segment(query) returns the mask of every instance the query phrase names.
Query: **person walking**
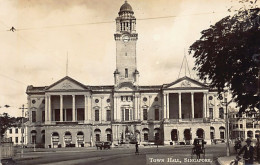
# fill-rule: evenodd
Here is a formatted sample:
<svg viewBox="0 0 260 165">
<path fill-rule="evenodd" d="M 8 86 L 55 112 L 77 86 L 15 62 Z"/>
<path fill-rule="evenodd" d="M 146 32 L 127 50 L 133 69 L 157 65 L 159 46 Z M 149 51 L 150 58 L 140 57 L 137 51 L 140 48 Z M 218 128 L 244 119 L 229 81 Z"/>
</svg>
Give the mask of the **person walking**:
<svg viewBox="0 0 260 165">
<path fill-rule="evenodd" d="M 139 156 L 139 151 L 138 142 L 136 142 L 135 146 L 136 150 L 135 154 L 138 154 Z"/>
<path fill-rule="evenodd" d="M 246 141 L 247 144 L 244 146 L 242 148 L 239 152 L 238 155 L 239 156 L 244 152 L 243 158 L 245 159 L 245 165 L 249 165 L 253 164 L 253 157 L 254 149 L 252 145 L 251 147 L 251 140 L 249 137 Z"/>
<path fill-rule="evenodd" d="M 257 152 L 257 158 L 256 158 L 259 164 L 260 164 L 260 135 L 258 135 L 257 138 L 256 150 Z"/>
</svg>

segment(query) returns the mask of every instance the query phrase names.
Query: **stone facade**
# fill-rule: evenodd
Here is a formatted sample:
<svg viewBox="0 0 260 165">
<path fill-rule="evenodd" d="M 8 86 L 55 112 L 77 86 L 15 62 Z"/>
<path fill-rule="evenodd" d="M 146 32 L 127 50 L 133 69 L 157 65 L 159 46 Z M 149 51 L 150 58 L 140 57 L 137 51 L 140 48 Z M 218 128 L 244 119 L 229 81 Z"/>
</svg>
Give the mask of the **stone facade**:
<svg viewBox="0 0 260 165">
<path fill-rule="evenodd" d="M 248 113 L 238 114 L 238 112 L 231 112 L 229 116 L 230 126 L 231 138 L 234 139 L 238 138 L 243 139 L 251 138 L 252 139 L 256 139 L 258 135 L 259 137 L 260 135 L 260 122 L 259 117 L 260 113 L 258 112 L 252 113 Z"/>
<path fill-rule="evenodd" d="M 110 141 L 115 145 L 122 143 L 133 143 L 137 141 L 142 144 L 146 143 L 175 144 L 182 142 L 190 143 L 196 137 L 204 138 L 208 143 L 213 139 L 219 139 L 224 138 L 223 133 L 223 129 L 225 129 L 225 117 L 224 119 L 225 108 L 222 107 L 221 102 L 217 97 L 217 92 L 204 84 L 185 76 L 173 82 L 168 84 L 149 86 L 143 86 L 139 85 L 139 74 L 136 64 L 136 44 L 138 37 L 136 30 L 136 20 L 131 6 L 126 1 L 120 8 L 119 15 L 116 19 L 116 33 L 114 34 L 116 45 L 116 69 L 114 73 L 114 85 L 100 86 L 93 86 L 85 85 L 67 76 L 51 85 L 42 87 L 28 86 L 27 90 L 30 119 L 28 126 L 28 143 L 32 143 L 32 136 L 36 136 L 36 143 L 44 143 L 46 147 L 62 147 L 71 146 L 82 147 L 93 146 L 96 141 Z"/>
</svg>

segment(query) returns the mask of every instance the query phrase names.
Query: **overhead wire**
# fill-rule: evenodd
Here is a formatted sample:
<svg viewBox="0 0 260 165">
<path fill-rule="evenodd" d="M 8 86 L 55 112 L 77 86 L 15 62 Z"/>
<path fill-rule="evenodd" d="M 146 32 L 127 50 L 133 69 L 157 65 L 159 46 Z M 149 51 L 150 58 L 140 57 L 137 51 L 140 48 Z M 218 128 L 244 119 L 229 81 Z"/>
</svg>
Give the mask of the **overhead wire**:
<svg viewBox="0 0 260 165">
<path fill-rule="evenodd" d="M 92 22 L 76 24 L 72 24 L 56 25 L 51 26 L 35 27 L 16 28 L 16 31 L 23 31 L 34 30 L 47 29 L 60 28 L 65 27 L 82 26 L 89 25 L 100 24 L 104 24 L 115 23 L 115 21 L 103 21 L 99 22 Z M 156 17 L 140 18 L 136 20 L 141 21 L 148 20 L 159 19 L 173 18 L 182 17 L 192 16 L 203 15 L 213 14 L 220 13 L 224 13 L 222 12 L 214 12 L 214 11 L 212 12 L 196 13 L 192 14 L 182 15 L 178 15 L 162 16 Z M 1 30 L 0 32 L 3 32 L 10 31 L 9 29 L 7 30 Z"/>
</svg>

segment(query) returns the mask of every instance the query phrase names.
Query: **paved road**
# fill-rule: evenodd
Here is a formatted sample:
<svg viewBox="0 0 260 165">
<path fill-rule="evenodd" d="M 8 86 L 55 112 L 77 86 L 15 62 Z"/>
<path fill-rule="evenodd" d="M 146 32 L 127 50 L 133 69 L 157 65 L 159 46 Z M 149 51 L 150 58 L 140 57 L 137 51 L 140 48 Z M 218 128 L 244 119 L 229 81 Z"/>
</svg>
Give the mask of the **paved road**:
<svg viewBox="0 0 260 165">
<path fill-rule="evenodd" d="M 66 150 L 58 150 L 55 152 L 29 152 L 25 153 L 25 157 L 29 158 L 32 157 L 33 159 L 16 160 L 17 164 L 22 165 L 48 164 L 57 165 L 94 165 L 92 164 L 99 165 L 113 165 L 117 164 L 124 165 L 143 165 L 147 163 L 146 156 L 153 156 L 153 154 L 157 156 L 163 156 L 176 158 L 177 157 L 183 160 L 184 156 L 185 157 L 191 158 L 191 150 L 192 146 L 164 146 L 159 148 L 158 154 L 156 147 L 146 147 L 140 148 L 140 155 L 135 155 L 135 147 L 125 148 L 114 148 L 110 150 L 103 150 L 85 149 L 76 150 L 78 149 L 69 148 Z M 217 145 L 212 145 L 206 146 L 206 158 L 211 158 L 214 162 L 218 157 L 225 156 L 226 152 L 225 145 L 223 144 L 219 144 Z M 188 164 L 194 164 L 193 162 Z"/>
</svg>

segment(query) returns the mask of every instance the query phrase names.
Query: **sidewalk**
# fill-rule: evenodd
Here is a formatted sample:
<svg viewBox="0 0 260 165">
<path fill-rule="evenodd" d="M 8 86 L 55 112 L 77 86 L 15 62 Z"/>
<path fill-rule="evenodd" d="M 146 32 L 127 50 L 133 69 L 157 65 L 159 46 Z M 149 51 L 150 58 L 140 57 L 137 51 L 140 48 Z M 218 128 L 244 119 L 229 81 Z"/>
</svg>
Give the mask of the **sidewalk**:
<svg viewBox="0 0 260 165">
<path fill-rule="evenodd" d="M 231 161 L 235 159 L 237 157 L 235 156 L 231 156 L 227 157 L 228 156 L 224 157 L 219 157 L 218 159 L 218 163 L 221 165 L 229 165 Z M 254 161 L 254 165 L 259 165 L 259 163 L 255 162 Z M 243 163 L 239 162 L 238 165 L 243 165 Z"/>
</svg>

